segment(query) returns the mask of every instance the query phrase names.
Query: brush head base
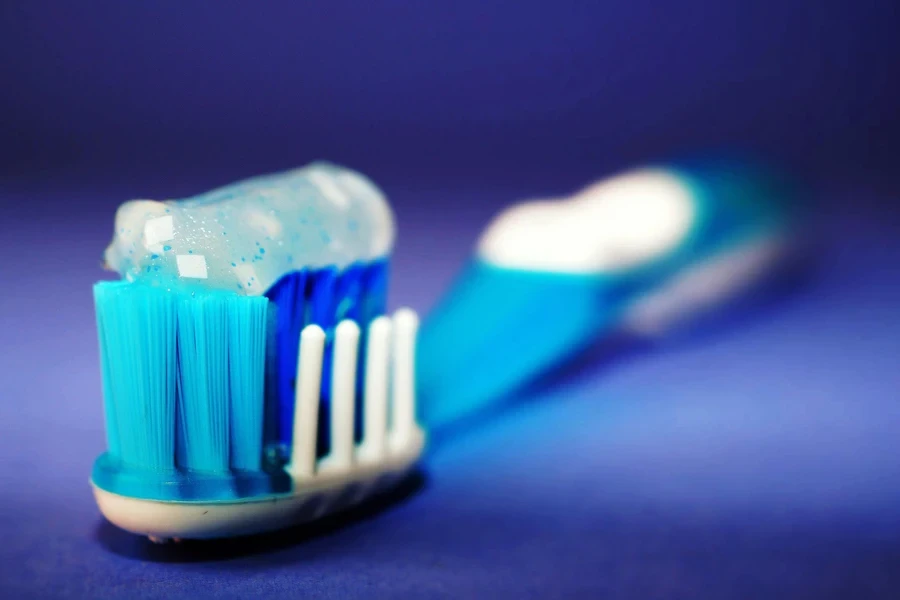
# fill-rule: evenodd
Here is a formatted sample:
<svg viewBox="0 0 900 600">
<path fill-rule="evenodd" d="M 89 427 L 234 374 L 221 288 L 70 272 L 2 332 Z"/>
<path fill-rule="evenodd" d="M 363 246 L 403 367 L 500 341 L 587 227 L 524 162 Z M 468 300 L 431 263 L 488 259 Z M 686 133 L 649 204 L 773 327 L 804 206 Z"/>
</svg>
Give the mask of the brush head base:
<svg viewBox="0 0 900 600">
<path fill-rule="evenodd" d="M 382 461 L 371 463 L 362 460 L 349 471 L 324 469 L 307 480 L 298 481 L 291 493 L 250 498 L 240 501 L 218 501 L 173 502 L 150 500 L 120 495 L 103 489 L 93 483 L 93 492 L 99 508 L 104 517 L 117 527 L 136 534 L 158 539 L 210 539 L 264 533 L 304 523 L 351 507 L 398 484 L 416 465 L 424 446 L 424 436 L 419 431 L 400 451 L 391 453 Z"/>
<path fill-rule="evenodd" d="M 281 468 L 268 471 L 244 471 L 232 470 L 210 473 L 176 469 L 157 471 L 132 467 L 123 463 L 107 452 L 99 456 L 94 464 L 91 480 L 94 486 L 120 496 L 162 501 L 238 501 L 242 499 L 291 493 L 291 478 Z"/>
</svg>

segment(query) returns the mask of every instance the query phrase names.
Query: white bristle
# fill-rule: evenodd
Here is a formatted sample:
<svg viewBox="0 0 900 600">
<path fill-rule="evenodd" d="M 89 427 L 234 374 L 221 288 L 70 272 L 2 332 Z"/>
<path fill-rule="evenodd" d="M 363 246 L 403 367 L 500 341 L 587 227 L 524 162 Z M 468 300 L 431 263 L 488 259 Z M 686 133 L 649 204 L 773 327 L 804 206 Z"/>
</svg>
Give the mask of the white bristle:
<svg viewBox="0 0 900 600">
<path fill-rule="evenodd" d="M 293 439 L 290 470 L 295 478 L 308 478 L 313 476 L 315 472 L 318 411 L 320 396 L 325 333 L 318 325 L 309 325 L 302 330 L 299 343 L 297 377 L 295 388 L 295 406 L 293 426 Z"/>
<path fill-rule="evenodd" d="M 361 453 L 366 460 L 377 461 L 384 456 L 387 427 L 387 410 L 391 326 L 391 320 L 384 315 L 372 321 L 369 327 L 366 357 L 364 399 L 364 423 L 362 449 Z"/>
<path fill-rule="evenodd" d="M 352 464 L 354 445 L 354 416 L 357 351 L 360 332 L 359 326 L 353 320 L 344 320 L 336 326 L 332 369 L 331 392 L 331 449 L 329 459 L 329 466 L 336 469 L 348 468 Z"/>
<path fill-rule="evenodd" d="M 367 333 L 366 359 L 363 372 L 363 438 L 358 447 L 355 442 L 356 383 L 360 333 L 360 326 L 352 320 L 344 320 L 335 327 L 330 381 L 322 382 L 322 371 L 325 335 L 320 327 L 312 325 L 302 331 L 298 359 L 298 377 L 295 402 L 293 450 L 290 471 L 296 481 L 312 482 L 323 477 L 345 476 L 361 468 L 368 469 L 397 455 L 404 455 L 409 448 L 422 446 L 423 438 L 416 422 L 415 407 L 414 356 L 418 318 L 410 309 L 400 309 L 393 317 L 381 316 L 371 322 Z M 319 413 L 318 409 L 324 385 L 330 385 L 330 450 L 328 456 L 316 460 L 316 439 Z"/>
<path fill-rule="evenodd" d="M 414 311 L 404 308 L 395 312 L 393 319 L 393 347 L 392 416 L 391 441 L 394 448 L 405 446 L 416 429 L 414 375 L 415 338 L 418 325 L 418 319 Z"/>
</svg>

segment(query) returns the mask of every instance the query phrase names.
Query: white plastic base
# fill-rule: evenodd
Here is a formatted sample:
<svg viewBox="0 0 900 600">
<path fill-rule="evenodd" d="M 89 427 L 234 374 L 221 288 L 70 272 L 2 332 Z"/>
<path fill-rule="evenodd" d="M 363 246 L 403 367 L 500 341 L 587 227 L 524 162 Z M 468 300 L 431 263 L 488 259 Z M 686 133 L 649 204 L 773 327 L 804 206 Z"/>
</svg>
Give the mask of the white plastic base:
<svg viewBox="0 0 900 600">
<path fill-rule="evenodd" d="M 425 437 L 418 429 L 404 448 L 390 452 L 378 462 L 368 462 L 362 455 L 353 469 L 330 472 L 326 467 L 313 478 L 303 483 L 290 495 L 225 503 L 185 502 L 163 502 L 126 497 L 108 492 L 93 486 L 95 498 L 102 514 L 113 524 L 132 533 L 149 536 L 153 541 L 164 541 L 172 539 L 209 539 L 263 533 L 307 522 L 351 507 L 370 497 L 395 485 L 410 471 L 422 453 Z"/>
</svg>

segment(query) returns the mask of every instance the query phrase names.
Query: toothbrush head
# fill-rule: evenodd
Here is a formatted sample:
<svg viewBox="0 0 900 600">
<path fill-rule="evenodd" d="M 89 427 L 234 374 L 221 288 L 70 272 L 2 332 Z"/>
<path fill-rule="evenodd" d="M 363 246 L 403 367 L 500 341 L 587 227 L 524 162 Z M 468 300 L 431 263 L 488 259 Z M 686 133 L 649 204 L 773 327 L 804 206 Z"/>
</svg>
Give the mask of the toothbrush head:
<svg viewBox="0 0 900 600">
<path fill-rule="evenodd" d="M 421 457 L 426 437 L 415 416 L 414 361 L 417 317 L 410 309 L 401 309 L 392 316 L 377 317 L 368 328 L 364 352 L 360 346 L 360 329 L 356 322 L 346 319 L 336 326 L 332 351 L 333 365 L 330 381 L 324 381 L 322 367 L 327 345 L 325 331 L 317 325 L 306 326 L 301 335 L 295 396 L 294 445 L 285 471 L 290 479 L 290 487 L 280 492 L 223 500 L 166 501 L 115 492 L 115 468 L 102 457 L 95 468 L 93 482 L 94 496 L 103 515 L 117 527 L 159 541 L 227 537 L 271 531 L 313 520 L 353 506 L 392 487 L 405 477 Z M 331 452 L 326 456 L 316 457 L 320 396 L 328 387 L 332 398 L 332 417 L 330 421 Z M 358 356 L 366 356 L 361 371 L 364 378 L 363 409 L 363 439 L 359 442 L 354 441 L 355 397 Z"/>
<path fill-rule="evenodd" d="M 293 171 L 250 179 L 181 201 L 131 201 L 119 208 L 113 240 L 105 252 L 105 263 L 124 279 L 95 285 L 108 448 L 95 462 L 92 479 L 99 508 L 115 525 L 159 539 L 228 536 L 269 530 L 339 510 L 378 492 L 408 471 L 421 454 L 425 436 L 415 421 L 413 359 L 417 317 L 406 309 L 385 317 L 389 257 L 394 234 L 393 215 L 383 194 L 363 175 L 335 165 L 318 163 Z"/>
</svg>

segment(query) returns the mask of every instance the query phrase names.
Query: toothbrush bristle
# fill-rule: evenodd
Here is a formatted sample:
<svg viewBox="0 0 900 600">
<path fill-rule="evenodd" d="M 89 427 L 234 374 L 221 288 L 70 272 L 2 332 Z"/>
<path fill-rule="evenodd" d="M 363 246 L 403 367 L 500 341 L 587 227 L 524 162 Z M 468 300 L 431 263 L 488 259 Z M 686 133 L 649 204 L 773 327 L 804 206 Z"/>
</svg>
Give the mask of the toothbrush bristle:
<svg viewBox="0 0 900 600">
<path fill-rule="evenodd" d="M 151 470 L 171 470 L 175 467 L 176 411 L 176 299 L 171 295 L 121 282 L 97 284 L 94 288 L 101 352 L 109 451 L 124 464 Z"/>
<path fill-rule="evenodd" d="M 357 322 L 364 332 L 372 320 L 385 312 L 388 261 L 381 260 L 370 263 L 355 263 L 341 270 L 334 267 L 296 271 L 285 276 L 265 293 L 271 301 L 272 320 L 269 331 L 270 336 L 266 372 L 267 401 L 265 435 L 267 448 L 277 448 L 272 454 L 287 462 L 285 450 L 291 448 L 294 417 L 294 397 L 297 368 L 297 350 L 302 328 L 312 324 L 320 326 L 326 334 L 326 344 L 323 359 L 323 376 L 328 382 L 332 368 L 332 352 L 335 326 L 341 321 L 349 319 Z M 330 422 L 331 392 L 329 386 L 324 386 L 317 436 L 318 441 L 317 456 L 324 456 L 330 449 Z M 357 375 L 355 439 L 360 440 L 362 432 L 362 378 Z M 359 368 L 364 365 L 365 345 L 361 349 Z"/>
<path fill-rule="evenodd" d="M 260 469 L 262 450 L 263 375 L 264 371 L 267 299 L 263 297 L 243 297 L 220 293 L 180 294 L 140 285 L 106 282 L 95 285 L 95 290 L 107 412 L 110 454 L 128 465 L 155 471 L 182 469 L 212 473 L 228 472 L 229 468 L 252 470 Z"/>
<path fill-rule="evenodd" d="M 335 267 L 297 271 L 285 277 L 264 296 L 246 296 L 222 291 L 161 288 L 140 283 L 106 282 L 95 286 L 103 368 L 109 451 L 95 463 L 94 480 L 98 486 L 129 496 L 168 500 L 231 499 L 279 493 L 291 488 L 290 476 L 313 476 L 319 461 L 327 458 L 331 469 L 352 466 L 366 419 L 379 431 L 373 435 L 380 453 L 365 452 L 367 459 L 384 453 L 395 440 L 387 432 L 389 409 L 365 410 L 369 324 L 384 310 L 386 261 L 352 265 L 339 272 Z M 387 395 L 389 320 L 384 316 L 376 330 L 376 394 Z M 298 349 L 305 334 L 316 338 L 306 357 Z M 300 416 L 301 433 L 295 433 L 296 416 Z"/>
<path fill-rule="evenodd" d="M 413 363 L 417 318 L 403 308 L 390 317 L 381 315 L 368 327 L 369 357 L 362 369 L 365 393 L 365 437 L 360 445 L 354 442 L 354 373 L 360 350 L 360 326 L 352 320 L 344 320 L 335 328 L 334 365 L 330 382 L 322 379 L 322 366 L 327 334 L 316 324 L 305 326 L 300 336 L 293 444 L 290 462 L 284 467 L 291 487 L 267 490 L 257 484 L 248 490 L 244 484 L 254 484 L 248 473 L 232 473 L 236 494 L 224 494 L 208 486 L 172 496 L 171 478 L 149 495 L 132 481 L 122 481 L 115 465 L 102 454 L 94 468 L 95 494 L 100 510 L 111 522 L 129 531 L 150 536 L 152 541 L 165 541 L 183 538 L 211 538 L 259 533 L 312 520 L 351 507 L 399 482 L 420 457 L 426 436 L 415 420 L 415 399 L 407 393 L 414 388 Z M 333 393 L 332 452 L 323 458 L 316 458 L 316 435 L 321 392 L 328 387 Z M 185 476 L 202 479 L 208 475 L 192 472 Z M 267 501 L 242 501 L 250 498 Z M 176 501 L 159 502 L 160 498 Z"/>
<path fill-rule="evenodd" d="M 352 462 L 354 443 L 354 423 L 357 365 L 357 352 L 360 334 L 360 327 L 353 320 L 344 320 L 336 327 L 333 357 L 333 367 L 331 377 L 331 446 L 330 457 L 337 468 L 344 468 Z"/>
<path fill-rule="evenodd" d="M 316 460 L 316 437 L 319 414 L 320 395 L 325 334 L 321 327 L 309 324 L 300 335 L 295 393 L 295 409 L 294 413 L 292 454 L 290 460 L 292 474 L 296 477 L 309 477 L 314 473 Z"/>
<path fill-rule="evenodd" d="M 265 364 L 267 315 L 268 302 L 244 303 L 240 297 L 229 298 L 229 303 L 233 305 L 229 312 L 233 317 L 233 323 L 237 326 L 230 335 L 229 346 L 231 401 L 231 468 L 256 472 L 260 469 L 263 451 L 264 387 L 264 371 L 256 366 Z M 246 366 L 253 365 L 254 368 L 234 368 L 235 365 Z"/>
<path fill-rule="evenodd" d="M 179 467 L 197 471 L 220 472 L 228 469 L 229 413 L 228 382 L 228 327 L 225 318 L 223 297 L 202 295 L 194 298 L 179 298 L 177 306 L 178 382 L 178 435 L 176 451 L 176 462 Z"/>
<path fill-rule="evenodd" d="M 380 316 L 372 322 L 369 328 L 365 356 L 364 398 L 363 407 L 364 427 L 363 446 L 366 455 L 379 460 L 385 451 L 387 426 L 389 369 L 392 322 L 387 316 Z"/>
<path fill-rule="evenodd" d="M 392 380 L 394 401 L 392 420 L 392 443 L 396 446 L 403 446 L 411 436 L 416 419 L 415 410 L 415 340 L 418 327 L 418 319 L 415 313 L 409 309 L 400 309 L 395 314 L 393 321 L 393 376 Z"/>
</svg>

